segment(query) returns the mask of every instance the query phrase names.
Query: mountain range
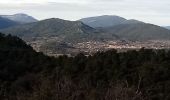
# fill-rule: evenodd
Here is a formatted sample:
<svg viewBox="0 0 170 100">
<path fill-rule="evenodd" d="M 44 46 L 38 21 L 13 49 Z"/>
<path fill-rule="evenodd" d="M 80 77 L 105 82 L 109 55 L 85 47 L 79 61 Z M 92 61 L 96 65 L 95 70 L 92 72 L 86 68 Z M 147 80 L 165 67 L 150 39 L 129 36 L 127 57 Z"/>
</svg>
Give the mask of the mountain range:
<svg viewBox="0 0 170 100">
<path fill-rule="evenodd" d="M 114 35 L 104 34 L 98 30 L 89 26 L 85 24 L 80 21 L 69 21 L 56 18 L 50 18 L 52 19 L 48 19 L 32 23 L 24 24 L 25 25 L 20 25 L 1 30 L 1 32 L 9 34 L 16 35 L 23 38 L 27 40 L 31 40 L 33 38 L 53 37 L 57 37 L 66 42 L 66 41 L 73 42 L 78 41 L 82 41 L 87 40 L 85 41 L 94 40 L 99 40 L 108 38 L 112 39 L 116 39 L 117 37 Z"/>
<path fill-rule="evenodd" d="M 144 42 L 152 40 L 157 41 L 164 41 L 170 40 L 170 30 L 166 29 L 166 28 L 151 24 L 143 22 L 133 19 L 129 20 L 122 17 L 117 16 L 103 15 L 105 16 L 100 16 L 85 18 L 75 21 L 64 20 L 62 19 L 56 18 L 52 18 L 38 21 L 36 20 L 31 20 L 33 21 L 28 20 L 24 25 L 21 17 L 21 21 L 13 20 L 2 17 L 4 19 L 10 20 L 10 22 L 14 22 L 17 24 L 15 25 L 11 25 L 11 27 L 2 28 L 1 27 L 0 32 L 7 34 L 17 35 L 37 49 L 37 51 L 50 52 L 54 52 L 58 50 L 63 50 L 60 52 L 70 49 L 71 49 L 72 52 L 74 48 L 75 49 L 77 50 L 77 46 L 78 44 L 78 48 L 87 48 L 91 49 L 95 46 L 100 47 L 101 44 L 97 44 L 98 42 L 102 42 L 102 44 L 105 44 L 105 41 L 142 41 Z M 105 46 L 101 47 L 105 49 Z M 30 18 L 35 18 L 31 17 L 27 17 Z M 4 25 L 6 24 L 2 24 L 0 25 Z M 94 46 L 91 45 L 94 44 Z M 27 15 L 22 15 L 25 16 Z M 62 49 L 65 48 L 64 50 Z"/>
<path fill-rule="evenodd" d="M 142 22 L 137 20 L 128 20 L 124 18 L 117 16 L 111 16 L 105 15 L 103 16 L 91 17 L 78 20 L 79 21 L 71 21 L 54 18 L 38 21 L 36 22 L 19 25 L 13 27 L 5 28 L 7 29 L 2 29 L 1 32 L 8 33 L 22 37 L 30 40 L 31 38 L 44 37 L 58 37 L 64 41 L 70 40 L 69 42 L 73 40 L 75 41 L 88 40 L 86 41 L 98 39 L 99 40 L 112 40 L 119 39 L 124 38 L 122 39 L 137 40 L 164 40 L 170 39 L 170 32 L 169 30 L 159 26 Z"/>
</svg>

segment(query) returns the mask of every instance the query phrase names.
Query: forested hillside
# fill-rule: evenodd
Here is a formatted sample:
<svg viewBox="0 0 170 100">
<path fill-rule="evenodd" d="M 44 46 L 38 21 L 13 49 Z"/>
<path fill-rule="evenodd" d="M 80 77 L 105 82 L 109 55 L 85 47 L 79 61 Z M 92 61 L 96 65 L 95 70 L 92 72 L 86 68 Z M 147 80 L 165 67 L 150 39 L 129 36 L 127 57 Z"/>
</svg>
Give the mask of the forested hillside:
<svg viewBox="0 0 170 100">
<path fill-rule="evenodd" d="M 169 30 L 156 25 L 143 23 L 138 23 L 134 24 L 124 24 L 111 27 L 103 28 L 104 31 L 110 33 L 110 34 L 114 34 L 122 38 L 130 40 L 140 41 L 155 40 L 169 40 L 170 38 L 170 32 Z"/>
<path fill-rule="evenodd" d="M 7 36 L 0 34 L 0 96 L 1 100 L 170 100 L 170 87 L 169 89 L 170 82 L 170 50 L 154 50 L 142 49 L 138 51 L 130 51 L 119 53 L 115 50 L 111 50 L 104 52 L 99 52 L 91 56 L 84 56 L 83 54 L 79 54 L 74 57 L 61 56 L 56 58 L 45 56 L 41 53 L 35 52 L 31 47 L 27 45 L 20 39 L 9 35 Z"/>
</svg>

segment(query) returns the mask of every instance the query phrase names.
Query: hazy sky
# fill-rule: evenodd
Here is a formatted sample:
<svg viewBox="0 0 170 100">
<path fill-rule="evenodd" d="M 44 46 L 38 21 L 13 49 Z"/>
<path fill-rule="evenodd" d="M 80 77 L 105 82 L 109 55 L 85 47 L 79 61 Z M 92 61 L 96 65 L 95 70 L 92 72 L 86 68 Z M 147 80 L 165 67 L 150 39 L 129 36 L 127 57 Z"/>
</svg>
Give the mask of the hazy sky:
<svg viewBox="0 0 170 100">
<path fill-rule="evenodd" d="M 170 0 L 0 0 L 0 14 L 7 14 L 24 13 L 28 14 L 36 18 L 42 20 L 40 19 L 52 18 L 52 17 L 65 19 L 70 20 L 76 20 L 85 17 L 103 15 L 116 15 L 121 16 L 128 19 L 135 19 L 150 23 L 156 24 L 159 25 L 169 25 L 170 27 Z"/>
</svg>

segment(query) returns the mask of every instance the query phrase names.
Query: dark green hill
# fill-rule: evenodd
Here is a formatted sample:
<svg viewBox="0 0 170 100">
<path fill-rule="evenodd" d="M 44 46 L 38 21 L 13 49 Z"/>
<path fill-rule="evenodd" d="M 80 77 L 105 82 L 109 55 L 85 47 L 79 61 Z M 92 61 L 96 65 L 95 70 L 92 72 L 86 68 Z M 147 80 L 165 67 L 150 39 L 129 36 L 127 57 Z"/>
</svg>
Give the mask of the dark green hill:
<svg viewBox="0 0 170 100">
<path fill-rule="evenodd" d="M 41 53 L 38 53 L 33 50 L 31 46 L 27 45 L 24 41 L 17 37 L 16 36 L 6 35 L 0 33 L 0 96 L 1 100 L 5 100 L 4 98 L 9 99 L 9 95 L 13 94 L 14 95 L 12 91 L 14 90 L 15 91 L 19 89 L 18 87 L 16 90 L 14 89 L 16 85 L 17 83 L 16 81 L 23 77 L 24 77 L 27 75 L 33 75 L 31 74 L 35 75 L 29 78 L 25 78 L 25 80 L 22 80 L 22 84 L 23 85 L 19 84 L 17 86 L 21 87 L 24 86 L 28 87 L 23 83 L 27 80 L 28 83 L 31 83 L 36 75 L 34 74 L 37 74 L 43 70 L 44 68 L 48 70 L 48 68 L 54 67 L 52 58 L 46 56 Z M 10 100 L 17 100 L 19 99 L 15 99 L 11 96 Z"/>
<path fill-rule="evenodd" d="M 0 33 L 0 82 L 6 81 L 7 82 L 14 81 L 19 77 L 23 76 L 27 73 L 31 73 L 39 71 L 44 67 L 45 67 L 49 66 L 45 64 L 50 61 L 49 57 L 44 56 L 42 53 L 38 53 L 33 50 L 31 46 L 27 45 L 24 41 L 19 38 L 14 36 L 8 35 L 7 36 Z"/>
<path fill-rule="evenodd" d="M 52 54 L 54 55 L 55 54 L 57 55 L 58 53 L 65 54 L 69 54 L 73 52 L 79 53 L 76 51 L 80 49 L 75 48 L 75 44 L 79 43 L 92 41 L 94 42 L 98 41 L 111 40 L 115 40 L 120 39 L 115 35 L 102 32 L 101 32 L 87 25 L 86 25 L 79 21 L 70 21 L 54 18 L 50 19 L 48 19 L 37 22 L 27 24 L 16 26 L 1 30 L 0 31 L 6 34 L 10 34 L 18 36 L 28 43 L 29 44 L 34 47 L 35 50 L 44 52 L 44 53 L 49 55 Z M 65 44 L 65 45 L 61 47 L 60 44 Z"/>
<path fill-rule="evenodd" d="M 105 33 L 99 31 L 87 25 L 86 25 L 79 21 L 70 21 L 54 18 L 50 19 L 49 19 L 33 23 L 26 24 L 13 27 L 8 28 L 6 29 L 0 30 L 2 32 L 8 34 L 16 35 L 24 39 L 25 41 L 42 40 L 44 41 L 44 39 L 51 41 L 50 37 L 51 38 L 55 39 L 56 41 L 69 42 L 73 43 L 74 42 L 80 42 L 93 40 L 94 41 L 106 40 L 110 39 L 112 40 L 116 40 L 119 38 L 115 35 L 112 35 Z"/>
<path fill-rule="evenodd" d="M 106 38 L 105 37 L 104 33 L 102 33 L 95 29 L 86 25 L 79 21 L 68 21 L 59 19 L 51 18 L 53 19 L 49 19 L 33 23 L 22 25 L 1 30 L 1 32 L 7 33 L 11 33 L 12 35 L 16 35 L 23 38 L 27 40 L 29 39 L 29 40 L 33 38 L 40 37 L 58 37 L 64 40 L 72 41 L 87 40 L 93 39 L 93 40 L 102 38 Z M 114 36 L 112 36 L 112 39 L 116 39 L 116 37 Z M 110 35 L 109 38 L 111 38 Z"/>
</svg>

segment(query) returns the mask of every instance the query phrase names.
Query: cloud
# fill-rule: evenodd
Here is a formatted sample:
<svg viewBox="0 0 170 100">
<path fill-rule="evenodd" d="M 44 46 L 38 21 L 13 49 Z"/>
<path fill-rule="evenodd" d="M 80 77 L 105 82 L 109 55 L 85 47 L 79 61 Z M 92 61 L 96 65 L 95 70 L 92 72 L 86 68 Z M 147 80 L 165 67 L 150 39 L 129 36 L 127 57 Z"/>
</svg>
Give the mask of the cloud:
<svg viewBox="0 0 170 100">
<path fill-rule="evenodd" d="M 38 4 L 53 3 L 62 3 L 77 4 L 82 4 L 97 3 L 101 3 L 114 2 L 118 2 L 127 1 L 125 0 L 1 0 L 0 3 L 1 4 Z"/>
<path fill-rule="evenodd" d="M 1 0 L 0 3 L 1 4 L 42 4 L 53 3 L 51 2 L 56 3 L 86 3 L 90 1 L 88 0 Z"/>
</svg>

